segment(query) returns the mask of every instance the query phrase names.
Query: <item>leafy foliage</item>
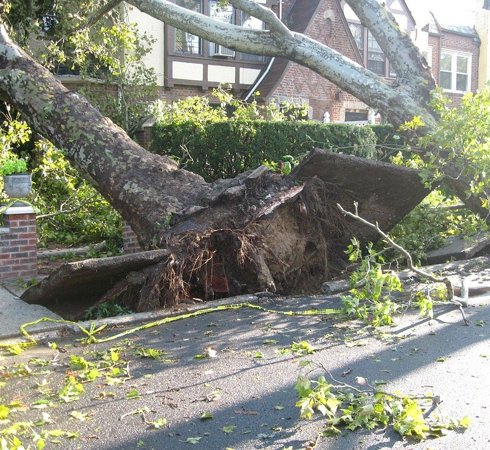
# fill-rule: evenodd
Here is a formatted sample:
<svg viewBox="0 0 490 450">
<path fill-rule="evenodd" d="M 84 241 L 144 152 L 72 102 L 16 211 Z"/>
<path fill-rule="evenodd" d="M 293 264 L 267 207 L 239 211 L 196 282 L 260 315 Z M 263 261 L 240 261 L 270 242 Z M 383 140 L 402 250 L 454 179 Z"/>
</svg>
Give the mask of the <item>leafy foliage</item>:
<svg viewBox="0 0 490 450">
<path fill-rule="evenodd" d="M 29 141 L 30 135 L 30 130 L 26 122 L 22 121 L 19 116 L 13 115 L 9 106 L 5 104 L 5 111 L 3 114 L 4 119 L 0 127 L 0 175 L 9 175 L 9 174 L 26 172 L 28 168 L 25 159 L 19 157 L 19 153 L 16 149 Z M 3 181 L 0 177 L 0 186 L 3 191 Z M 3 192 L 1 195 L 6 196 Z"/>
<path fill-rule="evenodd" d="M 390 160 L 396 164 L 402 164 L 418 170 L 424 182 L 432 188 L 442 180 L 442 169 L 447 163 L 455 164 L 459 171 L 459 176 L 465 176 L 471 181 L 469 194 L 475 194 L 481 199 L 483 208 L 489 208 L 490 177 L 488 175 L 490 166 L 490 93 L 488 88 L 475 94 L 469 93 L 462 98 L 459 106 L 454 106 L 441 90 L 436 90 L 433 95 L 432 107 L 437 111 L 440 117 L 436 128 L 431 134 L 417 140 L 415 145 L 408 146 L 394 155 Z M 416 261 L 423 260 L 429 251 L 441 247 L 447 237 L 463 234 L 467 237 L 489 228 L 485 220 L 462 208 L 457 207 L 458 201 L 442 187 L 433 192 L 398 225 L 390 232 L 396 241 L 411 253 Z M 414 137 L 418 129 L 424 125 L 418 117 L 406 124 L 401 129 Z M 420 148 L 426 148 L 430 150 L 428 159 L 422 160 L 418 154 Z"/>
<path fill-rule="evenodd" d="M 105 70 L 95 74 L 91 72 L 89 64 L 86 70 L 86 78 L 93 78 L 96 74 L 98 83 L 94 84 L 89 82 L 80 90 L 91 102 L 98 107 L 102 114 L 108 117 L 121 127 L 132 137 L 149 116 L 149 105 L 157 96 L 156 76 L 153 69 L 146 68 L 141 59 L 148 54 L 154 41 L 148 35 L 138 33 L 136 24 L 119 20 L 110 26 L 101 27 L 95 37 L 85 29 L 85 34 L 79 34 L 77 46 L 88 50 L 77 54 L 79 58 L 85 58 L 92 53 L 103 66 Z M 87 66 L 86 59 L 78 61 L 83 67 Z M 106 87 L 101 90 L 100 81 Z"/>
<path fill-rule="evenodd" d="M 105 302 L 98 305 L 90 307 L 85 313 L 83 319 L 86 320 L 91 320 L 111 317 L 123 315 L 133 312 L 128 308 L 113 302 Z"/>
<path fill-rule="evenodd" d="M 385 261 L 382 254 L 374 249 L 372 243 L 368 244 L 365 255 L 362 255 L 359 241 L 354 237 L 346 252 L 350 262 L 360 262 L 359 267 L 350 275 L 350 295 L 342 297 L 344 313 L 348 316 L 361 319 L 374 326 L 389 325 L 393 324 L 393 316 L 399 309 L 399 305 L 391 300 L 391 292 L 403 290 L 400 280 L 394 272 L 388 271 L 383 271 L 383 265 Z"/>
<path fill-rule="evenodd" d="M 129 23 L 125 6 L 115 8 L 102 19 L 89 27 L 85 26 L 87 18 L 100 8 L 100 2 L 93 0 L 55 2 L 51 1 L 29 2 L 11 0 L 2 4 L 0 14 L 17 41 L 29 49 L 35 58 L 55 73 L 78 75 L 83 83 L 82 93 L 105 114 L 132 135 L 148 116 L 148 104 L 156 98 L 155 73 L 142 65 L 142 59 L 150 50 L 153 41 L 149 36 L 139 33 L 135 24 Z M 85 181 L 81 179 L 60 152 L 44 141 L 32 142 L 29 150 L 33 171 L 35 199 L 34 204 L 41 212 L 42 218 L 39 226 L 41 246 L 51 242 L 67 245 L 84 244 L 107 239 L 113 252 L 120 244 L 120 218 L 108 203 Z M 0 163 L 14 153 L 19 153 L 19 147 L 30 139 L 30 130 L 24 122 L 8 117 L 0 135 Z M 37 42 L 32 48 L 28 48 L 31 42 Z"/>
<path fill-rule="evenodd" d="M 396 395 L 378 391 L 364 391 L 354 390 L 347 385 L 341 387 L 332 385 L 326 381 L 325 377 L 321 376 L 316 380 L 312 380 L 302 377 L 298 378 L 295 386 L 299 399 L 296 404 L 300 411 L 301 418 L 308 419 L 319 413 L 326 419 L 325 435 L 336 435 L 341 433 L 341 427 L 349 430 L 364 429 L 385 428 L 390 425 L 402 436 L 418 440 L 441 436 L 444 429 L 466 429 L 469 425 L 469 418 L 466 417 L 458 421 L 451 420 L 447 421 L 430 419 L 425 413 L 433 404 L 433 396 L 425 397 L 425 406 L 415 398 L 397 393 Z"/>
<path fill-rule="evenodd" d="M 440 174 L 443 167 L 450 161 L 461 171 L 461 175 L 468 177 L 471 181 L 470 192 L 479 196 L 482 200 L 482 207 L 490 209 L 490 89 L 486 88 L 474 94 L 469 93 L 462 97 L 460 106 L 454 107 L 441 91 L 436 91 L 433 96 L 432 106 L 438 113 L 440 117 L 437 127 L 432 134 L 421 139 L 419 145 L 433 148 L 432 155 L 429 167 L 433 172 L 436 179 Z"/>
<path fill-rule="evenodd" d="M 0 175 L 6 176 L 7 175 L 27 173 L 27 163 L 24 159 L 11 157 L 11 158 L 4 160 L 0 167 Z"/>
<path fill-rule="evenodd" d="M 41 245 L 45 245 L 49 242 L 53 242 L 68 245 L 96 242 L 106 239 L 114 249 L 120 243 L 120 216 L 109 204 L 91 185 L 80 177 L 64 156 L 62 152 L 58 150 L 47 141 L 37 141 L 36 146 L 36 166 L 33 171 L 33 179 L 35 186 L 35 196 L 33 203 L 42 213 L 38 222 L 38 236 Z"/>
<path fill-rule="evenodd" d="M 422 261 L 430 251 L 441 247 L 447 238 L 459 235 L 471 236 L 489 228 L 484 220 L 462 207 L 458 207 L 459 202 L 456 198 L 449 196 L 442 190 L 434 190 L 420 204 L 397 225 L 390 232 L 391 237 L 404 248 L 410 252 L 415 261 Z"/>
<path fill-rule="evenodd" d="M 316 122 L 297 120 L 298 116 L 280 109 L 273 104 L 261 108 L 254 99 L 249 105 L 234 99 L 225 90 L 219 89 L 213 92 L 219 103 L 213 106 L 207 97 L 192 97 L 178 101 L 170 105 L 160 102 L 153 108 L 156 121 L 153 135 L 152 152 L 169 155 L 179 161 L 182 167 L 200 174 L 209 180 L 233 177 L 246 170 L 252 169 L 264 163 L 287 174 L 296 161 L 315 147 L 320 147 L 367 157 L 374 157 L 376 139 L 371 127 L 354 127 L 342 124 L 323 124 Z"/>
</svg>

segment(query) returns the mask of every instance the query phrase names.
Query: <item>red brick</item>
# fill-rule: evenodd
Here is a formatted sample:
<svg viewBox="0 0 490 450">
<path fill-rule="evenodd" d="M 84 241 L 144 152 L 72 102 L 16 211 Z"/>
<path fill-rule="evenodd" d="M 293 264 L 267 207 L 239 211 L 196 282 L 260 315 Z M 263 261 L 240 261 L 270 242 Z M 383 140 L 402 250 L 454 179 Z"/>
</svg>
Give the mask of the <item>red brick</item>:
<svg viewBox="0 0 490 450">
<path fill-rule="evenodd" d="M 14 245 L 23 246 L 21 245 L 25 245 L 29 242 L 27 240 L 23 239 L 15 239 L 11 241 L 10 240 L 10 244 L 14 246 Z"/>
<path fill-rule="evenodd" d="M 31 220 L 36 217 L 35 216 L 35 215 L 31 213 L 27 213 L 29 214 L 11 214 L 6 216 L 9 218 L 15 220 Z"/>
<path fill-rule="evenodd" d="M 16 236 L 18 233 L 29 232 L 28 227 L 22 227 L 18 226 L 20 227 L 10 227 L 11 233 L 15 233 Z"/>
<path fill-rule="evenodd" d="M 22 232 L 18 234 L 18 238 L 21 239 L 29 239 L 36 238 L 36 233 L 31 231 L 27 231 L 29 232 Z"/>
<path fill-rule="evenodd" d="M 14 247 L 8 246 L 10 247 L 3 248 L 3 252 L 15 253 L 19 252 L 19 248 L 18 247 Z"/>
<path fill-rule="evenodd" d="M 19 226 L 22 227 L 32 227 L 33 225 L 33 221 L 29 220 L 23 220 L 19 221 Z"/>
<path fill-rule="evenodd" d="M 31 266 L 27 264 L 23 263 L 25 264 L 16 264 L 12 266 L 12 270 L 14 271 L 31 270 Z"/>
</svg>

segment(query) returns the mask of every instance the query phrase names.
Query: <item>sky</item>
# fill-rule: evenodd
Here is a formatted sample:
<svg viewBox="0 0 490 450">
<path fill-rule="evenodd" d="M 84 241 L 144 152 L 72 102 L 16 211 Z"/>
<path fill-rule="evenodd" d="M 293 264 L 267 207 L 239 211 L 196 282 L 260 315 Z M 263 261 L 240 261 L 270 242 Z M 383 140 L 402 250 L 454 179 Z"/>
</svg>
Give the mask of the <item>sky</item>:
<svg viewBox="0 0 490 450">
<path fill-rule="evenodd" d="M 483 4 L 483 0 L 406 0 L 407 5 L 411 10 L 419 26 L 428 20 L 423 17 L 427 17 L 428 11 L 432 11 L 440 23 L 450 25 L 474 25 L 475 21 L 475 11 L 479 10 Z"/>
</svg>

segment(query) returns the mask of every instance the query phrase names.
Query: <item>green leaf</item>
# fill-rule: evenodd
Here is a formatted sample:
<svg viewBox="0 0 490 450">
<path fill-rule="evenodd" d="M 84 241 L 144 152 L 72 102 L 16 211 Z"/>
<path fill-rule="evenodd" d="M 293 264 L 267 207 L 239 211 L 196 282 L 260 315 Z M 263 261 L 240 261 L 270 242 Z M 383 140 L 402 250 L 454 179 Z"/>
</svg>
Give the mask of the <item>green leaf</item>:
<svg viewBox="0 0 490 450">
<path fill-rule="evenodd" d="M 136 399 L 140 398 L 140 395 L 138 391 L 134 389 L 132 390 L 131 390 L 126 394 L 126 398 L 129 399 Z"/>
<path fill-rule="evenodd" d="M 199 444 L 200 440 L 201 442 L 202 437 L 188 437 L 185 442 L 194 445 Z"/>
<path fill-rule="evenodd" d="M 341 403 L 341 401 L 336 398 L 328 398 L 326 401 L 326 405 L 334 415 L 338 407 Z"/>
<path fill-rule="evenodd" d="M 166 418 L 159 418 L 154 421 L 149 421 L 148 424 L 152 426 L 152 428 L 156 429 L 160 429 L 167 426 L 168 424 L 168 422 Z"/>
<path fill-rule="evenodd" d="M 274 409 L 279 411 L 284 410 L 284 406 L 282 405 L 277 405 L 273 407 L 275 408 Z"/>
<path fill-rule="evenodd" d="M 465 429 L 469 427 L 471 423 L 471 418 L 467 416 L 466 416 L 461 419 L 460 419 L 458 423 L 459 427 L 463 428 Z"/>
<path fill-rule="evenodd" d="M 0 405 L 0 419 L 6 419 L 8 416 L 10 412 L 10 408 L 5 405 Z"/>
<path fill-rule="evenodd" d="M 13 344 L 9 346 L 8 345 L 7 350 L 8 352 L 14 355 L 18 355 L 22 353 L 24 350 L 24 349 L 21 345 L 17 344 Z"/>
<path fill-rule="evenodd" d="M 224 433 L 229 434 L 234 432 L 237 427 L 234 425 L 228 425 L 221 428 L 221 429 Z"/>
<path fill-rule="evenodd" d="M 317 350 L 307 341 L 302 341 L 298 342 L 293 342 L 290 347 L 292 351 L 296 354 L 302 355 L 307 354 L 312 354 Z"/>
<path fill-rule="evenodd" d="M 112 349 L 110 351 L 110 358 L 112 362 L 118 362 L 120 358 L 119 356 L 119 352 Z"/>
<path fill-rule="evenodd" d="M 85 413 L 78 411 L 74 410 L 69 413 L 69 416 L 77 420 L 81 421 L 85 421 L 89 418 L 90 414 L 91 413 Z"/>
<path fill-rule="evenodd" d="M 208 420 L 213 419 L 213 414 L 209 412 L 204 412 L 200 417 L 201 420 Z"/>
</svg>

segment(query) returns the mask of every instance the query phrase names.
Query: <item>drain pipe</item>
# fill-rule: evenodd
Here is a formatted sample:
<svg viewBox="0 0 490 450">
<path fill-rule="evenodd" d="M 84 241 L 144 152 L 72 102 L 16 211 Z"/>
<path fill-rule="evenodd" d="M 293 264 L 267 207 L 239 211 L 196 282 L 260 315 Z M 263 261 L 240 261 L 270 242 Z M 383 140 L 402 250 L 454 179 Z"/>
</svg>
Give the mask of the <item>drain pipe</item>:
<svg viewBox="0 0 490 450">
<path fill-rule="evenodd" d="M 266 68 L 263 72 L 261 76 L 255 81 L 252 87 L 248 92 L 244 99 L 244 101 L 248 101 L 250 98 L 254 93 L 263 80 L 267 75 L 270 71 L 271 67 L 275 60 L 275 57 L 272 57 L 269 62 Z M 279 19 L 282 20 L 283 10 L 283 0 L 279 0 Z"/>
</svg>

